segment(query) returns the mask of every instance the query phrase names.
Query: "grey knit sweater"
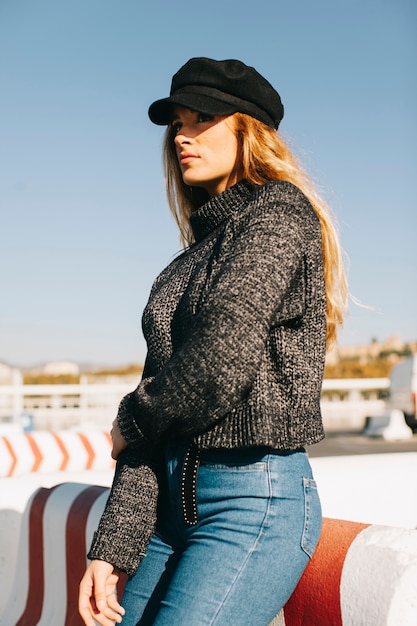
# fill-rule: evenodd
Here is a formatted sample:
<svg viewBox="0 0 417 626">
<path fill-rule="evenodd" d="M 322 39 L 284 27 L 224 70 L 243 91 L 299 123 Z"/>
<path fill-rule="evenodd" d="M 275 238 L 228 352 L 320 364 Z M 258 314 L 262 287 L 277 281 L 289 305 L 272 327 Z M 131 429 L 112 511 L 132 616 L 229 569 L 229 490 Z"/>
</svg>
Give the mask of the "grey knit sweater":
<svg viewBox="0 0 417 626">
<path fill-rule="evenodd" d="M 315 212 L 303 194 L 289 182 L 274 181 L 253 189 L 244 180 L 206 203 L 190 217 L 196 242 L 168 266 L 155 281 L 143 317 L 143 330 L 149 347 L 142 380 L 136 390 L 122 400 L 118 415 L 119 428 L 131 446 L 118 462 L 112 491 L 89 556 L 110 561 L 130 573 L 134 571 L 152 533 L 155 520 L 155 498 L 160 462 L 159 455 L 165 439 L 173 436 L 196 441 L 201 449 L 258 446 L 289 450 L 320 441 L 324 437 L 320 408 L 320 395 L 325 358 L 326 310 L 320 224 Z"/>
</svg>

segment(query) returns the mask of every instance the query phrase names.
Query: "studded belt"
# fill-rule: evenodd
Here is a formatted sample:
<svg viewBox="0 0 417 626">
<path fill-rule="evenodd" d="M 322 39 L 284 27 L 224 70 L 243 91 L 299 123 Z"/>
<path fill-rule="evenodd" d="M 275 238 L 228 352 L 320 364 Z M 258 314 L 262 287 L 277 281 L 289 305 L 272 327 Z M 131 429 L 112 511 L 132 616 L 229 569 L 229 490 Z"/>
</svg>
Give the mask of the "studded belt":
<svg viewBox="0 0 417 626">
<path fill-rule="evenodd" d="M 185 455 L 184 460 L 181 478 L 181 500 L 184 520 L 186 525 L 191 527 L 196 525 L 198 522 L 197 499 L 196 487 L 197 485 L 197 476 L 199 464 L 199 449 L 193 442 L 189 447 Z"/>
</svg>

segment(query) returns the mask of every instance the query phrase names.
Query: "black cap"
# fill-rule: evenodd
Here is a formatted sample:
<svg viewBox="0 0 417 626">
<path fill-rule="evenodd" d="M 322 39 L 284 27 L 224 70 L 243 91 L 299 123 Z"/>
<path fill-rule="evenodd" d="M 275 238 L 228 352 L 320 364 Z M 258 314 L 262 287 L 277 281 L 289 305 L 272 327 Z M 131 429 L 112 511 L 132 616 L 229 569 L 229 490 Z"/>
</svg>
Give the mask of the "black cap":
<svg viewBox="0 0 417 626">
<path fill-rule="evenodd" d="M 172 107 L 177 104 L 204 113 L 212 115 L 227 115 L 237 112 L 245 113 L 257 119 L 271 127 L 277 129 L 284 114 L 284 109 L 279 95 L 269 82 L 264 78 L 253 68 L 237 60 L 228 60 L 218 61 L 207 58 L 201 57 L 191 59 L 173 76 L 171 85 L 170 96 L 154 102 L 149 108 L 148 114 L 152 122 L 159 125 L 166 125 L 170 123 Z"/>
</svg>

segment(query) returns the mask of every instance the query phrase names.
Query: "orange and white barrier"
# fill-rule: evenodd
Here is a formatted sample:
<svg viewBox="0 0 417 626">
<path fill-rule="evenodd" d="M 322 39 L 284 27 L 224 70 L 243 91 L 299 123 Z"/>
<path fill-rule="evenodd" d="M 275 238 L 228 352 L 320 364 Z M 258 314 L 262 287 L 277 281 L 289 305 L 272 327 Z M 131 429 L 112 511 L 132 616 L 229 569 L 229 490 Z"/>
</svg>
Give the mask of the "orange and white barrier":
<svg viewBox="0 0 417 626">
<path fill-rule="evenodd" d="M 273 622 L 273 626 L 415 626 L 417 622 L 417 530 L 363 524 L 326 518 L 318 547 L 297 588 L 285 607 Z M 74 483 L 67 483 L 50 488 L 41 488 L 32 497 L 26 508 L 22 526 L 14 580 L 5 609 L 0 618 L 0 626 L 80 626 L 81 622 L 77 612 L 78 585 L 86 566 L 86 552 L 108 496 L 108 488 Z"/>
<path fill-rule="evenodd" d="M 35 431 L 31 433 L 15 432 L 0 436 L 0 478 L 22 475 L 33 472 L 44 472 L 94 470 L 101 470 L 110 469 L 115 465 L 110 456 L 111 446 L 111 438 L 109 433 L 93 430 L 84 432 L 62 431 L 58 432 L 42 431 Z"/>
<path fill-rule="evenodd" d="M 322 534 L 316 551 L 292 596 L 280 614 L 273 622 L 273 626 L 412 626 L 417 625 L 417 596 L 415 583 L 417 574 L 417 530 L 365 524 L 325 518 Z"/>
<path fill-rule="evenodd" d="M 75 483 L 66 483 L 50 488 L 40 488 L 30 499 L 24 515 L 15 571 L 15 580 L 5 609 L 0 618 L 0 626 L 80 626 L 82 622 L 78 614 L 77 606 L 78 586 L 86 566 L 86 552 L 108 496 L 108 488 Z"/>
</svg>

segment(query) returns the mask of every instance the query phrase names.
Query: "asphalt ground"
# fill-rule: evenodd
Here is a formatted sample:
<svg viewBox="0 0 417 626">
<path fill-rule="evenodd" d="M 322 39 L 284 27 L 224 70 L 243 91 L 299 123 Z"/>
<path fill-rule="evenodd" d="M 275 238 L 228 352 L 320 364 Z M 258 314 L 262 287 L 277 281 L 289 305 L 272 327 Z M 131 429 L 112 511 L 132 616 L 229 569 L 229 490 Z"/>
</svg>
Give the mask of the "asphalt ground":
<svg viewBox="0 0 417 626">
<path fill-rule="evenodd" d="M 407 440 L 391 441 L 384 440 L 382 437 L 371 437 L 364 435 L 362 431 L 346 431 L 336 432 L 326 433 L 326 438 L 317 444 L 310 446 L 306 448 L 310 457 L 323 457 L 370 454 L 380 454 L 406 452 L 417 452 L 417 433 Z"/>
</svg>

